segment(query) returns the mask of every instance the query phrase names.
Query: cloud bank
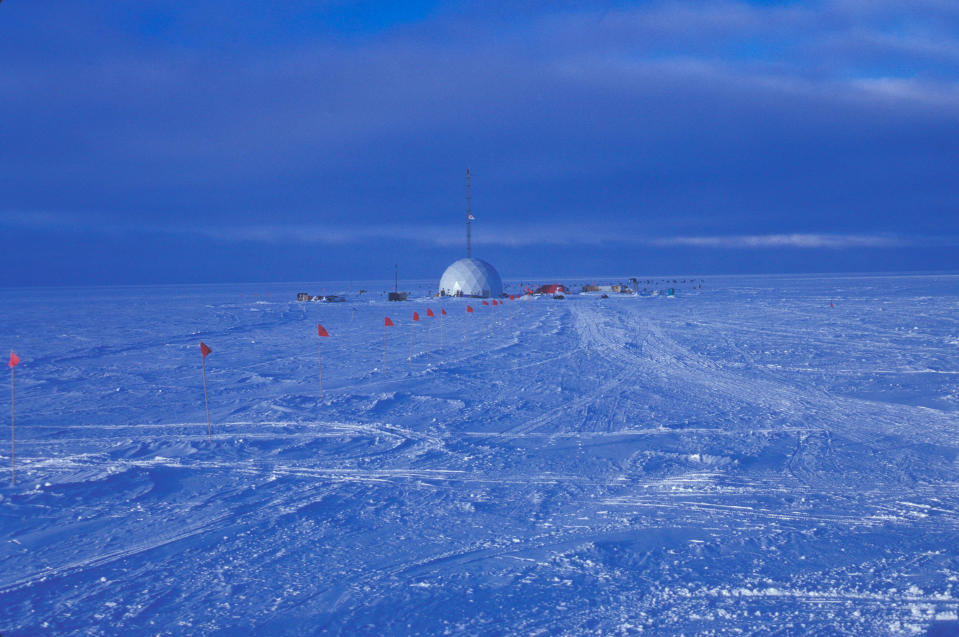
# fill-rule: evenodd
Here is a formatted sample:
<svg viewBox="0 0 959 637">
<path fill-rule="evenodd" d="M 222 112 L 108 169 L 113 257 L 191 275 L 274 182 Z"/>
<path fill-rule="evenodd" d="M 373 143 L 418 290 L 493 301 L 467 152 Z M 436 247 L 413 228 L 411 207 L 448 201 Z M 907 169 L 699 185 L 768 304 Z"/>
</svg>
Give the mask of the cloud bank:
<svg viewBox="0 0 959 637">
<path fill-rule="evenodd" d="M 897 267 L 943 269 L 955 261 L 944 251 L 915 249 L 959 234 L 954 166 L 959 143 L 959 4 L 937 0 L 762 3 L 733 2 L 559 3 L 408 4 L 282 3 L 252 7 L 217 1 L 192 5 L 153 2 L 120 5 L 98 1 L 2 4 L 0 111 L 4 152 L 0 154 L 0 200 L 8 210 L 48 211 L 62 222 L 6 224 L 13 233 L 0 265 L 50 279 L 61 275 L 55 261 L 99 262 L 98 272 L 183 272 L 174 260 L 182 243 L 204 238 L 225 248 L 190 266 L 213 272 L 213 259 L 233 259 L 236 276 L 243 279 L 243 245 L 277 246 L 273 262 L 305 260 L 309 246 L 394 241 L 398 260 L 405 242 L 434 245 L 450 253 L 460 245 L 464 169 L 472 168 L 478 244 L 504 249 L 499 256 L 522 270 L 533 245 L 603 246 L 603 257 L 627 261 L 634 245 L 668 250 L 671 267 L 684 270 L 689 252 L 736 250 L 756 254 L 779 248 L 898 252 Z M 51 234 L 69 228 L 118 241 L 135 232 L 144 257 L 123 253 L 132 263 L 115 263 L 111 243 L 64 242 L 50 258 Z M 833 267 L 868 268 L 870 263 L 837 260 Z M 750 266 L 762 271 L 769 261 L 757 257 Z M 590 252 L 581 267 L 596 267 Z"/>
<path fill-rule="evenodd" d="M 875 234 L 823 234 L 801 233 L 754 235 L 683 236 L 651 236 L 642 227 L 610 226 L 590 222 L 541 224 L 505 224 L 493 228 L 474 221 L 472 243 L 478 246 L 517 247 L 536 246 L 574 246 L 631 245 L 670 248 L 707 248 L 729 250 L 745 250 L 785 248 L 838 250 L 861 248 L 891 248 L 959 245 L 959 236 L 934 236 Z M 275 245 L 332 245 L 361 246 L 370 242 L 385 241 L 409 242 L 444 247 L 459 247 L 465 245 L 465 231 L 462 226 L 440 225 L 378 224 L 374 226 L 326 225 L 226 225 L 218 227 L 184 226 L 153 226 L 105 224 L 102 216 L 80 216 L 48 213 L 0 212 L 0 227 L 33 229 L 88 234 L 122 235 L 163 234 L 187 236 L 228 243 L 251 243 Z"/>
</svg>

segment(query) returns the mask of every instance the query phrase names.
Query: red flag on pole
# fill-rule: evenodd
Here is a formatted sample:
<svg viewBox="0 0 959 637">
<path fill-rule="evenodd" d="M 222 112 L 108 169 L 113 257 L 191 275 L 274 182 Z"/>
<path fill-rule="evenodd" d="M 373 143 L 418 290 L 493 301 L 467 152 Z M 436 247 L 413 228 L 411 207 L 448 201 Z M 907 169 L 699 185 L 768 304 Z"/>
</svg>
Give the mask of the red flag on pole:
<svg viewBox="0 0 959 637">
<path fill-rule="evenodd" d="M 411 323 L 410 342 L 410 354 L 409 358 L 410 370 L 412 373 L 412 365 L 413 347 L 414 337 L 413 326 Z M 417 323 L 420 319 L 418 312 L 414 311 L 413 314 L 413 321 Z"/>
<path fill-rule="evenodd" d="M 15 407 L 14 384 L 14 367 L 20 363 L 19 357 L 11 350 L 8 364 L 11 372 L 11 483 L 15 486 Z"/>
<path fill-rule="evenodd" d="M 203 384 L 204 396 L 207 419 L 208 419 L 208 438 L 211 443 L 212 441 L 212 426 L 209 408 L 207 386 L 205 372 L 205 358 L 212 352 L 211 348 L 201 341 L 200 348 L 202 356 L 201 360 L 202 364 Z"/>
<path fill-rule="evenodd" d="M 515 296 L 514 294 L 510 294 L 510 297 L 509 297 L 511 301 L 515 300 Z"/>
<path fill-rule="evenodd" d="M 441 334 L 441 346 L 445 346 L 445 321 L 441 320 L 442 331 Z M 441 308 L 441 318 L 447 314 L 445 309 Z"/>
<path fill-rule="evenodd" d="M 474 311 L 472 307 L 473 306 L 467 305 L 467 312 L 469 313 L 473 313 Z"/>
<path fill-rule="evenodd" d="M 388 316 L 384 318 L 384 322 L 383 343 L 384 347 L 383 352 L 383 369 L 386 370 L 387 352 L 387 332 L 386 328 L 395 325 Z"/>
<path fill-rule="evenodd" d="M 427 364 L 429 364 L 430 351 L 430 347 L 429 340 L 430 322 L 426 322 L 426 337 L 427 359 Z M 427 307 L 427 317 L 435 317 L 435 315 L 431 309 Z"/>
<path fill-rule="evenodd" d="M 321 345 L 322 338 L 318 339 L 318 353 L 319 375 L 319 383 L 321 395 L 321 400 L 323 397 L 323 381 L 322 368 Z M 317 329 L 319 337 L 329 337 L 329 333 L 321 324 L 317 324 Z"/>
<path fill-rule="evenodd" d="M 483 302 L 482 300 L 482 304 L 488 306 L 489 306 L 489 303 L 488 302 L 484 300 Z"/>
</svg>

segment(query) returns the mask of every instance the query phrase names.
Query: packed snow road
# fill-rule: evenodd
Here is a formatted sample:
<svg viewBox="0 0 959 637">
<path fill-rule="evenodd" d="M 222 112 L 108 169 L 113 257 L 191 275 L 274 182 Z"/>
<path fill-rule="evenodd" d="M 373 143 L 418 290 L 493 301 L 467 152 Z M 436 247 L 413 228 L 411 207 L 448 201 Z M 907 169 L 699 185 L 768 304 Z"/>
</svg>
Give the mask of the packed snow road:
<svg viewBox="0 0 959 637">
<path fill-rule="evenodd" d="M 378 291 L 341 304 L 296 303 L 297 286 L 0 291 L 0 331 L 24 361 L 17 369 L 17 484 L 0 486 L 0 633 L 7 634 L 572 634 L 936 634 L 959 630 L 959 282 L 956 276 L 717 278 L 698 290 L 678 285 L 677 297 L 593 296 L 511 301 L 494 308 L 459 299 L 385 303 Z M 214 349 L 207 362 L 214 439 L 207 440 L 198 345 L 201 339 Z M 323 343 L 321 393 L 315 323 L 332 333 Z M 449 313 L 414 325 L 409 317 L 429 307 Z M 9 443 L 0 460 L 10 466 Z"/>
</svg>

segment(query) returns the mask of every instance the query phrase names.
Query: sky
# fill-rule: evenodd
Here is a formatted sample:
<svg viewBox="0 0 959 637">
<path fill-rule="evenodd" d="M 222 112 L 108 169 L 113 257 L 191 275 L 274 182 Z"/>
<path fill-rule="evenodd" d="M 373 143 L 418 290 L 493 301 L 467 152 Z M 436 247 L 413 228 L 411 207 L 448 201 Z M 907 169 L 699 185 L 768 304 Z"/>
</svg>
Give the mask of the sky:
<svg viewBox="0 0 959 637">
<path fill-rule="evenodd" d="M 0 286 L 89 285 L 390 279 L 396 262 L 403 278 L 429 279 L 465 253 L 465 169 L 472 172 L 473 254 L 494 264 L 505 278 L 959 270 L 959 4 L 953 0 L 839 0 L 828 2 L 540 2 L 509 0 L 393 3 L 290 0 L 282 3 L 4 0 L 0 13 Z"/>
</svg>

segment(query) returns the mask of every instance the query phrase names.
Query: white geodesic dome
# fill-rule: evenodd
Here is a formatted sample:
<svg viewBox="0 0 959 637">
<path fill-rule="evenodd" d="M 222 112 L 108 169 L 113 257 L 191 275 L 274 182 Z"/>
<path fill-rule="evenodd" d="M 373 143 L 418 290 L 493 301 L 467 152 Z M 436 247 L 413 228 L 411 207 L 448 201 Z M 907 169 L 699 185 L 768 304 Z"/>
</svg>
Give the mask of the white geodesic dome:
<svg viewBox="0 0 959 637">
<path fill-rule="evenodd" d="M 502 294 L 502 282 L 500 276 L 494 267 L 485 261 L 474 258 L 464 258 L 453 263 L 447 268 L 441 278 L 439 289 L 440 294 L 451 296 L 497 297 Z"/>
</svg>

